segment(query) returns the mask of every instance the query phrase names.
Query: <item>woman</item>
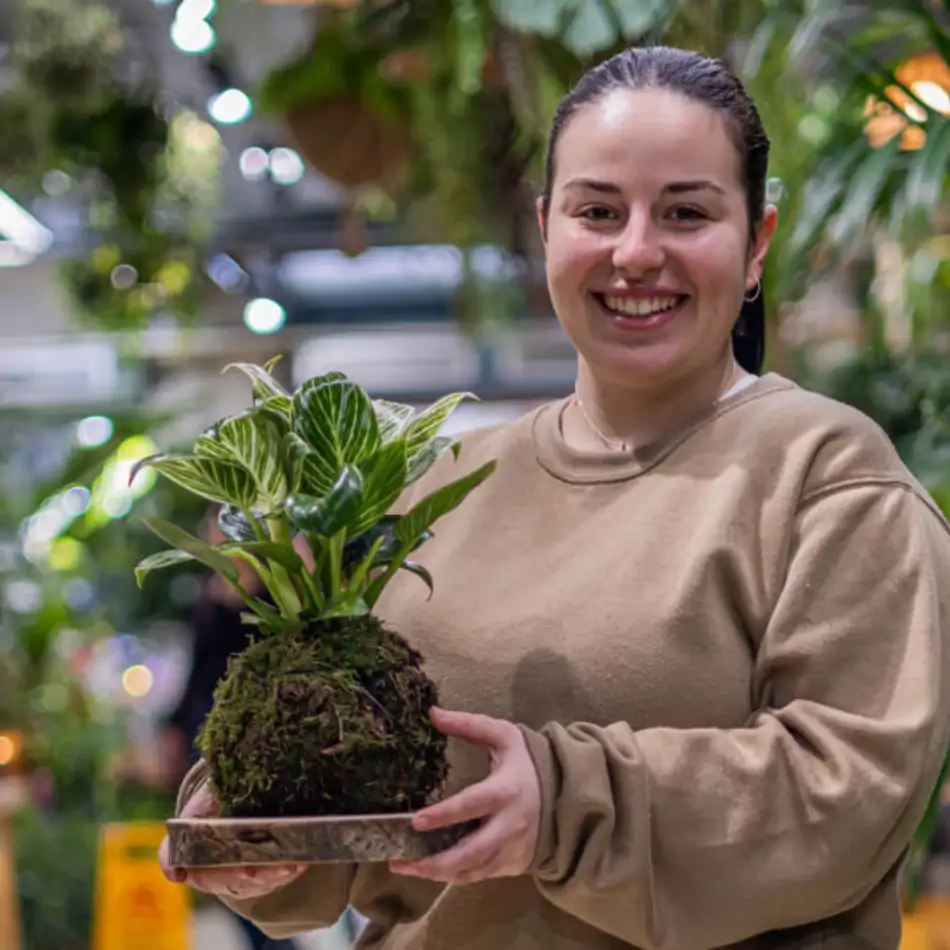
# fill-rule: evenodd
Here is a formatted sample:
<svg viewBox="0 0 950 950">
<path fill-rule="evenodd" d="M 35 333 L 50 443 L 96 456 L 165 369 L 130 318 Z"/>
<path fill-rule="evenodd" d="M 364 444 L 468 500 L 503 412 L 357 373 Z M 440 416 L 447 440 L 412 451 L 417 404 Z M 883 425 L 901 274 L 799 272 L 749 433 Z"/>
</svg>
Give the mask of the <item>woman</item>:
<svg viewBox="0 0 950 950">
<path fill-rule="evenodd" d="M 900 924 L 897 876 L 903 853 L 934 785 L 949 735 L 950 532 L 876 425 L 854 411 L 760 370 L 763 327 L 742 304 L 755 298 L 777 213 L 764 203 L 768 141 L 754 105 L 724 65 L 684 51 L 652 48 L 628 50 L 588 73 L 558 109 L 551 137 L 546 188 L 539 209 L 553 306 L 578 352 L 577 393 L 513 423 L 471 434 L 458 463 L 439 464 L 418 493 L 494 457 L 498 472 L 449 518 L 425 552 L 438 589 L 428 604 L 412 584 L 393 585 L 381 611 L 424 652 L 445 706 L 433 719 L 453 739 L 451 787 L 443 801 L 419 813 L 419 828 L 481 818 L 480 829 L 446 853 L 417 863 L 200 872 L 190 880 L 280 936 L 328 924 L 350 903 L 370 920 L 359 946 L 388 950 L 596 950 L 743 947 L 898 947 Z M 185 814 L 207 814 L 215 807 L 199 768 L 181 790 Z"/>
</svg>

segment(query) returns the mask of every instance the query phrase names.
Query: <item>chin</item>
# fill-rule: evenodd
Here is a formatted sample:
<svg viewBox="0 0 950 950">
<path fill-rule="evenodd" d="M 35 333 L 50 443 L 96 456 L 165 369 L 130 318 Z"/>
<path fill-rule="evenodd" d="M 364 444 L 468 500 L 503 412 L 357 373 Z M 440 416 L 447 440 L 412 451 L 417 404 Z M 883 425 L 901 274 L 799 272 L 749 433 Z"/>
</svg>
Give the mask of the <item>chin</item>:
<svg viewBox="0 0 950 950">
<path fill-rule="evenodd" d="M 687 363 L 682 354 L 671 352 L 666 347 L 646 348 L 639 351 L 628 347 L 611 347 L 600 349 L 595 358 L 586 360 L 597 377 L 615 384 L 636 387 L 644 386 L 651 387 L 681 376 L 685 372 Z"/>
</svg>

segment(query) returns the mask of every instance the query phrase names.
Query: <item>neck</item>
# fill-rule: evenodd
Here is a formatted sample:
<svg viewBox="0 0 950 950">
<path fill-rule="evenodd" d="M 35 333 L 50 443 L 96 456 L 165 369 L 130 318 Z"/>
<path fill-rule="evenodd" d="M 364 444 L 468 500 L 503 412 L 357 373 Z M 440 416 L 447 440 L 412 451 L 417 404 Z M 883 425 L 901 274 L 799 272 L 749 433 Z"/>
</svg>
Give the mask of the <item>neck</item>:
<svg viewBox="0 0 950 950">
<path fill-rule="evenodd" d="M 628 451 L 635 447 L 649 443 L 675 431 L 712 406 L 737 382 L 747 374 L 736 363 L 730 353 L 707 372 L 699 374 L 686 385 L 679 381 L 652 389 L 632 389 L 598 379 L 585 362 L 580 361 L 574 399 L 564 419 L 564 437 L 574 446 L 581 449 Z"/>
</svg>

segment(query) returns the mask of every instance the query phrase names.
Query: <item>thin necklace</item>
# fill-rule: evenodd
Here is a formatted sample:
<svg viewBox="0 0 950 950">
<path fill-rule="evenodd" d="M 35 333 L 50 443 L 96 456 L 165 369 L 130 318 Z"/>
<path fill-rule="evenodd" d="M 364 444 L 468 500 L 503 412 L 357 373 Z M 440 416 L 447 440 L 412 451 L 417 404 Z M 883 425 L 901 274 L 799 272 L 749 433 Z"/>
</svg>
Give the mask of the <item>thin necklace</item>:
<svg viewBox="0 0 950 950">
<path fill-rule="evenodd" d="M 587 411 L 575 385 L 573 399 L 586 423 L 593 433 L 609 448 L 624 452 L 631 452 L 634 448 L 634 442 L 606 435 L 595 423 Z M 733 361 L 732 375 L 734 374 L 738 365 Z M 732 385 L 737 384 L 733 381 Z"/>
</svg>

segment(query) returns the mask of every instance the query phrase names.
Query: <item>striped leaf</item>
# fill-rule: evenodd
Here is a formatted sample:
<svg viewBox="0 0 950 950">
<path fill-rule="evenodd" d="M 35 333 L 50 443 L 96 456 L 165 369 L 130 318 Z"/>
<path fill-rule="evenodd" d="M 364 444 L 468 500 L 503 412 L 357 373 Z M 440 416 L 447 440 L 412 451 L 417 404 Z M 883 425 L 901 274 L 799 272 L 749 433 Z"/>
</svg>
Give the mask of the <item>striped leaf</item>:
<svg viewBox="0 0 950 950">
<path fill-rule="evenodd" d="M 231 363 L 224 367 L 222 373 L 226 372 L 231 369 L 238 369 L 250 378 L 252 385 L 252 392 L 255 400 L 263 401 L 270 397 L 279 396 L 288 397 L 286 390 L 274 379 L 269 370 L 275 363 L 277 359 L 269 361 L 264 368 L 255 364 L 241 362 Z"/>
<path fill-rule="evenodd" d="M 231 581 L 238 581 L 237 568 L 229 558 L 216 550 L 213 546 L 193 536 L 179 527 L 161 519 L 149 518 L 142 521 L 164 541 L 214 570 Z"/>
<path fill-rule="evenodd" d="M 410 422 L 405 431 L 405 437 L 407 444 L 409 461 L 411 465 L 416 455 L 422 451 L 428 442 L 436 436 L 443 425 L 462 401 L 469 398 L 478 400 L 476 396 L 470 393 L 456 393 L 443 397 Z"/>
<path fill-rule="evenodd" d="M 135 575 L 138 587 L 142 588 L 145 578 L 150 572 L 175 566 L 195 560 L 194 556 L 186 551 L 178 550 L 164 550 L 151 555 L 141 560 L 135 569 Z"/>
<path fill-rule="evenodd" d="M 219 459 L 205 456 L 173 456 L 167 455 L 144 460 L 141 465 L 153 468 L 177 484 L 198 495 L 212 501 L 235 505 L 240 508 L 248 508 L 252 506 L 258 494 L 254 479 L 242 466 Z"/>
<path fill-rule="evenodd" d="M 363 479 L 363 502 L 356 524 L 352 530 L 353 535 L 364 532 L 382 519 L 399 498 L 405 486 L 407 469 L 407 454 L 405 440 L 399 439 L 385 445 L 374 455 L 360 466 Z"/>
<path fill-rule="evenodd" d="M 381 441 L 385 444 L 400 436 L 406 424 L 411 418 L 414 411 L 411 406 L 382 399 L 375 399 L 373 405 L 376 415 Z"/>
<path fill-rule="evenodd" d="M 291 432 L 284 437 L 283 446 L 285 456 L 288 462 L 291 493 L 302 492 L 321 497 L 331 490 L 339 476 L 342 466 L 332 459 L 313 451 L 303 439 Z"/>
<path fill-rule="evenodd" d="M 220 422 L 218 429 L 218 441 L 229 451 L 233 458 L 251 474 L 259 492 L 254 505 L 267 513 L 274 512 L 282 506 L 288 494 L 288 483 L 281 452 L 283 434 L 279 426 L 267 413 L 256 410 L 251 410 Z"/>
<path fill-rule="evenodd" d="M 367 394 L 357 385 L 345 379 L 334 379 L 313 386 L 305 385 L 293 395 L 293 430 L 328 464 L 335 465 L 337 472 L 344 464 L 358 464 L 374 454 L 381 444 L 378 424 L 372 402 Z"/>
<path fill-rule="evenodd" d="M 339 478 L 330 491 L 320 498 L 303 494 L 297 494 L 288 499 L 286 511 L 294 528 L 325 538 L 332 537 L 345 528 L 349 530 L 359 516 L 363 501 L 363 479 L 358 469 L 352 466 L 345 466 Z"/>
<path fill-rule="evenodd" d="M 450 449 L 457 460 L 461 446 L 455 438 L 444 436 L 437 436 L 426 444 L 415 456 L 408 468 L 406 479 L 407 486 L 418 480 L 434 464 L 437 459 Z"/>
<path fill-rule="evenodd" d="M 258 406 L 259 411 L 266 413 L 278 424 L 283 432 L 289 431 L 292 413 L 292 399 L 288 396 L 272 396 L 262 401 Z"/>
<path fill-rule="evenodd" d="M 491 461 L 469 474 L 436 490 L 416 504 L 395 526 L 394 536 L 403 543 L 413 543 L 437 520 L 457 507 L 468 495 L 475 488 L 487 479 L 496 468 L 496 461 Z"/>
<path fill-rule="evenodd" d="M 218 526 L 223 535 L 230 541 L 237 542 L 246 542 L 258 540 L 258 536 L 245 515 L 241 510 L 232 505 L 223 505 L 220 509 L 218 515 Z M 259 518 L 257 518 L 260 528 L 266 532 L 266 524 Z M 254 517 L 258 516 L 255 512 Z"/>
<path fill-rule="evenodd" d="M 193 449 L 194 454 L 211 458 L 215 458 L 232 463 L 236 461 L 231 454 L 226 446 L 221 443 L 218 437 L 218 423 L 208 428 L 195 442 Z"/>
</svg>

